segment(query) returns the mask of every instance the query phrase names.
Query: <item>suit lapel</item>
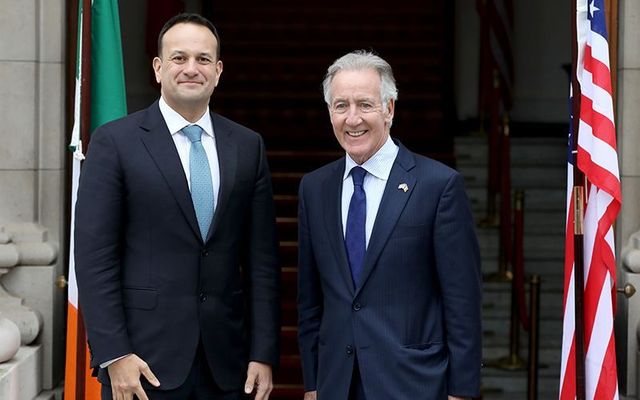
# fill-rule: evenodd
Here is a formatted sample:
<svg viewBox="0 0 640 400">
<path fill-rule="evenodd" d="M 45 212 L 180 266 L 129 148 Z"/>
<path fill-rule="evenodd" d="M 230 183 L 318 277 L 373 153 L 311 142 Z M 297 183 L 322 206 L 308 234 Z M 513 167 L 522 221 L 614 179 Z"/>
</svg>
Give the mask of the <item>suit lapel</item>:
<svg viewBox="0 0 640 400">
<path fill-rule="evenodd" d="M 141 123 L 141 128 L 148 133 L 142 136 L 141 140 L 168 184 L 183 214 L 197 237 L 201 237 L 188 185 L 178 153 L 170 133 L 167 128 L 159 108 L 157 101 L 148 108 L 146 114 Z"/>
<path fill-rule="evenodd" d="M 219 199 L 218 199 L 213 219 L 207 239 L 211 237 L 220 223 L 220 220 L 228 203 L 234 184 L 235 180 L 238 156 L 237 151 L 237 145 L 232 139 L 232 128 L 220 118 L 217 114 L 211 113 L 212 123 L 214 131 L 219 163 L 220 177 Z"/>
<path fill-rule="evenodd" d="M 344 159 L 335 163 L 335 168 L 323 183 L 324 192 L 325 224 L 328 235 L 328 239 L 333 249 L 333 253 L 336 257 L 337 264 L 343 279 L 352 296 L 354 289 L 344 243 L 344 238 L 342 226 L 341 205 L 342 180 L 344 172 Z"/>
<path fill-rule="evenodd" d="M 401 144 L 399 144 L 400 149 L 392 168 L 383 194 L 374 225 L 365 257 L 361 279 L 361 283 L 357 289 L 355 295 L 358 294 L 373 270 L 380 255 L 396 224 L 412 193 L 416 183 L 416 179 L 409 171 L 415 166 L 415 162 L 410 152 Z M 398 187 L 403 184 L 406 184 L 407 192 Z"/>
</svg>

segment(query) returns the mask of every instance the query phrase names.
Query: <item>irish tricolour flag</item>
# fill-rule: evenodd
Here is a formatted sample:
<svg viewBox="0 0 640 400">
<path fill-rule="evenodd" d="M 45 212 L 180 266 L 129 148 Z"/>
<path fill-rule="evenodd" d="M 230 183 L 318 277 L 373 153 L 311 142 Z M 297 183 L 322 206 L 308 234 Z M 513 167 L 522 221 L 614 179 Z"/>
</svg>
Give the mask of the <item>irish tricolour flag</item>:
<svg viewBox="0 0 640 400">
<path fill-rule="evenodd" d="M 79 0 L 74 113 L 74 122 L 69 149 L 73 152 L 71 196 L 71 233 L 70 238 L 67 335 L 65 382 L 65 400 L 85 400 L 100 399 L 100 386 L 96 379 L 92 377 L 89 367 L 89 356 L 81 313 L 82 305 L 78 303 L 78 294 L 75 276 L 74 245 L 75 206 L 78 184 L 84 152 L 89 142 L 89 135 L 96 127 L 126 114 L 126 103 L 118 5 L 117 0 Z M 76 221 L 80 223 L 91 223 L 91 221 Z"/>
</svg>

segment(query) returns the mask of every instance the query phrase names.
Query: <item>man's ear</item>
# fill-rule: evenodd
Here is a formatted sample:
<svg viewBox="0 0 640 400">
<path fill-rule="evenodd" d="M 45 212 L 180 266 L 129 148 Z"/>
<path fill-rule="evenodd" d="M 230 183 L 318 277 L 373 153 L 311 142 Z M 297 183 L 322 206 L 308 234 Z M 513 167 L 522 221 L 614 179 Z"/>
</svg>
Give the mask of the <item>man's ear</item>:
<svg viewBox="0 0 640 400">
<path fill-rule="evenodd" d="M 216 75 L 215 87 L 217 87 L 221 76 L 223 71 L 223 62 L 220 60 L 218 60 L 215 65 Z"/>
<path fill-rule="evenodd" d="M 156 82 L 159 83 L 161 82 L 160 71 L 161 73 L 162 64 L 162 60 L 158 57 L 154 57 L 153 61 L 152 62 L 152 67 L 154 71 Z"/>
<path fill-rule="evenodd" d="M 393 120 L 394 114 L 395 101 L 392 99 L 390 99 L 387 106 L 387 113 L 385 117 L 385 122 L 389 123 Z"/>
</svg>

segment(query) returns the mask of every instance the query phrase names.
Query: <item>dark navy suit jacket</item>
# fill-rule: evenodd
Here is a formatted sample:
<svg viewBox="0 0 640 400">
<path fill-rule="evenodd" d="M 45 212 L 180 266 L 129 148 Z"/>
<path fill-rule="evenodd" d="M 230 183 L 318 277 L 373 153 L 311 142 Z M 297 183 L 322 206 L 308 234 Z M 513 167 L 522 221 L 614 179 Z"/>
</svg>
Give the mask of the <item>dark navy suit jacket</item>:
<svg viewBox="0 0 640 400">
<path fill-rule="evenodd" d="M 271 182 L 262 140 L 258 134 L 215 113 L 211 114 L 220 166 L 220 191 L 214 217 L 207 239 L 201 237 L 186 178 L 177 150 L 156 102 L 147 109 L 102 126 L 95 131 L 81 175 L 75 219 L 75 255 L 80 305 L 87 329 L 92 368 L 126 353 L 135 353 L 147 362 L 161 383 L 161 389 L 173 389 L 184 381 L 191 368 L 200 337 L 217 385 L 226 390 L 242 388 L 249 359 L 277 365 L 279 354 L 279 271 L 276 257 L 275 220 Z M 98 377 L 102 383 L 108 383 L 108 374 L 102 369 Z"/>
<path fill-rule="evenodd" d="M 481 359 L 481 279 L 479 251 L 471 212 L 461 176 L 455 171 L 433 160 L 411 153 L 401 144 L 384 192 L 367 249 L 360 286 L 354 289 L 346 255 L 341 218 L 341 194 L 345 160 L 341 159 L 304 176 L 299 189 L 299 338 L 306 391 L 318 389 L 319 400 L 347 400 L 356 355 L 367 400 L 389 400 L 446 399 L 447 395 L 474 396 L 479 394 Z M 400 184 L 406 184 L 408 191 L 399 189 Z"/>
</svg>

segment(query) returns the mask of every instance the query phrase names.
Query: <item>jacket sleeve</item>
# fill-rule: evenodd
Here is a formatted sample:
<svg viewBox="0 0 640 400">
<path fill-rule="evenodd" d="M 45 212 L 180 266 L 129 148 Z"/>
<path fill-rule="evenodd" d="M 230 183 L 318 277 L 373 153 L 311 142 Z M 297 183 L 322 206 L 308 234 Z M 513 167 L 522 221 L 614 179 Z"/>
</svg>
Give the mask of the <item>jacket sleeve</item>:
<svg viewBox="0 0 640 400">
<path fill-rule="evenodd" d="M 444 317 L 449 360 L 448 379 L 448 390 L 450 395 L 475 397 L 479 395 L 482 347 L 481 338 L 481 274 L 479 249 L 475 229 L 474 219 L 471 212 L 461 176 L 456 172 L 448 181 L 442 193 L 437 209 L 434 240 L 437 270 L 443 297 Z"/>
<path fill-rule="evenodd" d="M 81 172 L 75 211 L 75 242 L 74 246 L 75 262 L 75 272 L 78 284 L 79 306 L 85 322 L 91 355 L 91 367 L 97 367 L 102 363 L 133 352 L 128 338 L 122 301 L 122 292 L 120 279 L 121 271 L 121 250 L 123 222 L 124 183 L 116 145 L 106 129 L 98 129 L 93 135 L 89 151 Z"/>
<path fill-rule="evenodd" d="M 316 383 L 318 364 L 319 331 L 323 310 L 322 292 L 312 248 L 312 241 L 309 229 L 308 216 L 306 209 L 306 200 L 304 191 L 305 179 L 300 183 L 299 196 L 298 231 L 299 254 L 298 259 L 298 336 L 301 356 L 304 386 L 304 391 L 311 391 L 316 390 Z"/>
<path fill-rule="evenodd" d="M 251 203 L 248 245 L 249 255 L 250 301 L 251 344 L 250 349 L 250 359 L 277 366 L 279 362 L 280 316 L 280 270 L 277 257 L 276 225 L 272 185 L 263 142 L 260 140 L 259 144 L 256 180 Z"/>
</svg>

